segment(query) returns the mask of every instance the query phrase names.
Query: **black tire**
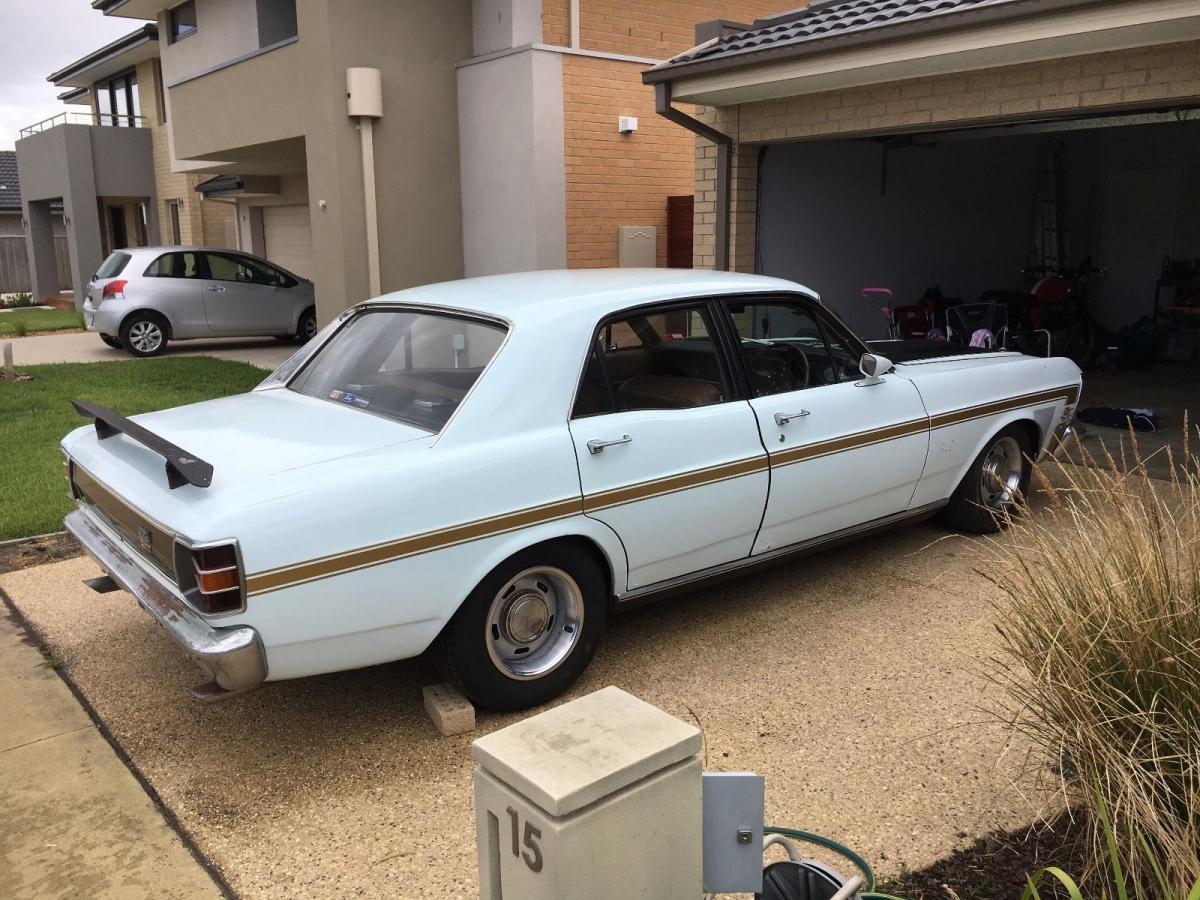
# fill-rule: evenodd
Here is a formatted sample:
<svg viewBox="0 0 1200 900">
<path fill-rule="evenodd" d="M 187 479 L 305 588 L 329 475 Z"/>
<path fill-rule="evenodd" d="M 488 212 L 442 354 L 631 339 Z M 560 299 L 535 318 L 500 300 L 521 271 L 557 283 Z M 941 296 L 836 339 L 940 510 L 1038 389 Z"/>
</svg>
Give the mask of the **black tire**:
<svg viewBox="0 0 1200 900">
<path fill-rule="evenodd" d="M 1031 457 L 1033 449 L 1028 428 L 1015 422 L 992 436 L 968 469 L 943 512 L 943 521 L 956 530 L 977 534 L 996 533 L 1007 526 L 1012 516 L 1019 511 L 1021 499 L 1027 495 L 1032 469 Z M 1014 486 L 991 475 L 985 477 L 985 470 L 1002 453 L 1005 460 L 1011 459 L 1011 448 L 1005 453 L 1001 448 L 1014 445 L 1018 454 L 1014 464 L 1020 467 Z M 1012 494 L 1006 502 L 1002 497 L 1006 494 Z"/>
<path fill-rule="evenodd" d="M 103 343 L 112 348 L 117 349 L 122 349 L 124 346 L 120 339 L 111 335 L 101 334 L 99 336 Z"/>
<path fill-rule="evenodd" d="M 305 343 L 310 340 L 317 333 L 317 324 L 315 308 L 310 307 L 301 314 L 298 321 L 296 334 L 293 339 L 301 343 Z"/>
<path fill-rule="evenodd" d="M 127 317 L 122 323 L 120 329 L 121 346 L 131 355 L 137 357 L 151 357 L 161 354 L 166 348 L 169 338 L 169 327 L 165 318 L 154 312 L 137 312 Z M 157 342 L 153 339 L 156 333 L 158 337 Z"/>
<path fill-rule="evenodd" d="M 593 657 L 605 631 L 608 600 L 607 582 L 598 563 L 586 549 L 570 541 L 556 541 L 528 548 L 498 566 L 471 592 L 444 630 L 438 642 L 449 676 L 477 706 L 500 710 L 518 710 L 542 704 L 561 694 L 579 677 Z M 537 604 L 539 593 L 546 610 L 552 605 L 561 613 L 550 617 L 541 636 L 530 641 L 529 655 L 501 657 L 505 640 L 509 647 L 519 643 L 500 630 L 503 623 L 514 632 L 513 621 L 530 627 L 530 621 L 517 618 L 521 611 Z M 548 663 L 561 656 L 545 673 L 520 675 L 507 667 L 538 662 L 541 654 Z M 572 619 L 565 599 L 570 587 L 554 583 L 563 575 L 578 589 L 579 615 Z M 545 599 L 562 593 L 564 599 Z"/>
</svg>

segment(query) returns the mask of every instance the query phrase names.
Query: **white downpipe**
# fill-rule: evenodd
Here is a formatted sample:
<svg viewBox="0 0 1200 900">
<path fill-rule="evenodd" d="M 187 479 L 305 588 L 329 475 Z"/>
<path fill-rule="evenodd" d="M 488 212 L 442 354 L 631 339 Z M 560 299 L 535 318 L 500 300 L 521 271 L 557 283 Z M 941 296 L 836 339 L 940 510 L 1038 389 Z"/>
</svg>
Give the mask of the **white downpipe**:
<svg viewBox="0 0 1200 900">
<path fill-rule="evenodd" d="M 374 153 L 373 148 L 373 118 L 363 115 L 359 120 L 362 156 L 364 204 L 367 246 L 367 257 L 370 297 L 376 297 L 382 293 L 381 284 Z"/>
<path fill-rule="evenodd" d="M 575 49 L 580 49 L 580 0 L 570 0 L 569 11 L 569 20 L 570 48 Z"/>
</svg>

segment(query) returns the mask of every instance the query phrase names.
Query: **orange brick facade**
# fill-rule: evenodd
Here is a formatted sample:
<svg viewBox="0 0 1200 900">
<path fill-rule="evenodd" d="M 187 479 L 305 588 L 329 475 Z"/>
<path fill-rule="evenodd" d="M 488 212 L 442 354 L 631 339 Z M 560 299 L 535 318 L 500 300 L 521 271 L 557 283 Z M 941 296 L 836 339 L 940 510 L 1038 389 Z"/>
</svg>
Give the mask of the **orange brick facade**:
<svg viewBox="0 0 1200 900">
<path fill-rule="evenodd" d="M 563 58 L 566 194 L 566 261 L 569 267 L 616 266 L 618 259 L 617 232 L 620 225 L 656 226 L 658 266 L 666 265 L 666 197 L 693 193 L 693 139 L 691 133 L 655 115 L 653 88 L 641 84 L 641 73 L 652 63 L 566 53 Z M 580 0 L 580 49 L 663 60 L 693 46 L 695 22 L 720 18 L 744 22 L 802 5 L 795 0 L 713 0 L 701 3 L 672 0 L 639 3 L 628 0 Z M 566 46 L 569 42 L 569 5 L 567 0 L 543 0 L 543 34 L 545 43 Z M 640 122 L 636 134 L 622 136 L 617 129 L 618 116 L 636 116 Z"/>
</svg>

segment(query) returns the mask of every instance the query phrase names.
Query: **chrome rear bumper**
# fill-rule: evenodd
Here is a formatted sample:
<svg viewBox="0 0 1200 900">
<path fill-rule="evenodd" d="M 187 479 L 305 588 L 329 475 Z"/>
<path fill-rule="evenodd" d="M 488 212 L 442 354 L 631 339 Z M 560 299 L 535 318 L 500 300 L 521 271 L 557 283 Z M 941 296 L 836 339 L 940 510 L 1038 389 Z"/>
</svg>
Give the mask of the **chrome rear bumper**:
<svg viewBox="0 0 1200 900">
<path fill-rule="evenodd" d="M 196 663 L 211 676 L 220 690 L 204 686 L 192 693 L 199 699 L 209 701 L 256 688 L 266 679 L 267 671 L 265 652 L 257 631 L 250 626 L 214 627 L 187 605 L 174 589 L 147 564 L 138 560 L 112 530 L 85 509 L 78 509 L 65 517 L 65 527 L 121 588 L 134 596 L 140 604 Z"/>
</svg>

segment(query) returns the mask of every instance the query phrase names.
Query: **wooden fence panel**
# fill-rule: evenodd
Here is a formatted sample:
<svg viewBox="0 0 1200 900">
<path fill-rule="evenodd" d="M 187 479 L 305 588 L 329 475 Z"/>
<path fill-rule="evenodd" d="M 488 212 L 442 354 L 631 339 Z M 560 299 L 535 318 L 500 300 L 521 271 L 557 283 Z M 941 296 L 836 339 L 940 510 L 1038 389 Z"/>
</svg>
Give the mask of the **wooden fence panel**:
<svg viewBox="0 0 1200 900">
<path fill-rule="evenodd" d="M 0 236 L 0 293 L 26 292 L 32 290 L 25 237 L 21 235 L 9 236 Z M 67 238 L 63 236 L 55 236 L 56 262 L 60 290 L 70 290 L 72 285 Z"/>
</svg>

